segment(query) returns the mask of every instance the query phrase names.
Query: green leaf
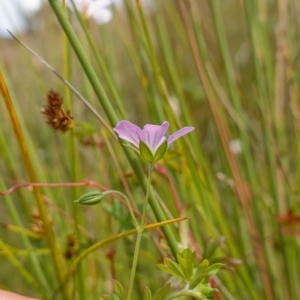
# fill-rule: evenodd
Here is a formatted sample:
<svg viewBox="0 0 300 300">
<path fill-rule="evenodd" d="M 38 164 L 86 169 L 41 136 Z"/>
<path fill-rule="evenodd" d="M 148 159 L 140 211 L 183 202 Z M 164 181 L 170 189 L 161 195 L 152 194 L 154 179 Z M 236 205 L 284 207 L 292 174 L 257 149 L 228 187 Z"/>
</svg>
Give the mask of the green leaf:
<svg viewBox="0 0 300 300">
<path fill-rule="evenodd" d="M 164 155 L 167 149 L 168 144 L 167 140 L 161 144 L 155 153 L 154 158 L 154 162 L 155 162 L 161 159 Z"/>
<path fill-rule="evenodd" d="M 193 289 L 196 288 L 199 284 L 203 282 L 206 276 L 203 274 L 200 275 L 196 277 L 191 281 L 189 287 L 191 288 L 189 289 Z"/>
<path fill-rule="evenodd" d="M 181 268 L 179 264 L 169 259 L 165 259 L 167 260 L 165 261 L 170 270 L 173 271 L 174 274 L 177 274 L 178 277 L 184 279 L 184 273 L 183 273 Z"/>
<path fill-rule="evenodd" d="M 154 162 L 154 157 L 151 151 L 147 145 L 142 141 L 140 141 L 139 145 L 139 149 L 141 157 L 148 162 Z"/>
<path fill-rule="evenodd" d="M 185 276 L 185 280 L 188 281 L 190 281 L 193 275 L 194 265 L 194 264 L 196 257 L 196 253 L 187 248 L 180 253 L 179 251 L 177 254 L 177 259 Z"/>
<path fill-rule="evenodd" d="M 205 271 L 209 266 L 209 261 L 206 259 L 204 259 L 198 266 L 196 271 L 196 275 L 200 275 L 200 274 L 205 272 Z"/>
<path fill-rule="evenodd" d="M 216 263 L 214 264 L 213 264 L 206 269 L 207 274 L 210 275 L 214 275 L 225 265 L 221 263 Z"/>
<path fill-rule="evenodd" d="M 147 287 L 145 287 L 144 290 L 143 300 L 152 300 L 152 295 L 151 290 Z"/>
<path fill-rule="evenodd" d="M 114 292 L 120 299 L 121 300 L 125 299 L 126 298 L 124 289 L 121 283 L 116 280 L 114 280 L 113 284 L 113 288 Z"/>
<path fill-rule="evenodd" d="M 203 260 L 201 264 L 198 267 L 195 273 L 192 281 L 190 284 L 190 288 L 192 289 L 202 282 L 207 279 L 208 281 L 208 277 L 217 273 L 224 265 L 224 264 L 219 263 L 213 264 L 210 266 L 209 267 L 209 263 L 207 260 Z"/>
<path fill-rule="evenodd" d="M 166 260 L 165 258 L 165 265 L 160 265 L 162 264 L 157 265 L 160 269 L 174 276 L 178 277 L 183 280 L 185 279 L 184 274 L 181 269 L 180 265 L 179 265 L 171 260 L 167 258 Z"/>
<path fill-rule="evenodd" d="M 195 273 L 194 274 L 193 279 L 190 283 L 190 288 L 192 289 L 196 287 L 199 284 L 208 276 L 206 271 L 209 266 L 209 261 L 205 259 L 198 265 L 198 266 Z"/>
<path fill-rule="evenodd" d="M 170 284 L 168 284 L 158 289 L 153 298 L 153 300 L 164 300 L 168 294 L 171 288 Z"/>
<path fill-rule="evenodd" d="M 203 254 L 202 254 L 204 258 L 209 259 L 210 259 L 217 248 L 224 242 L 225 238 L 224 236 L 221 236 L 216 239 L 212 239 L 212 238 L 207 241 L 204 248 Z"/>
</svg>

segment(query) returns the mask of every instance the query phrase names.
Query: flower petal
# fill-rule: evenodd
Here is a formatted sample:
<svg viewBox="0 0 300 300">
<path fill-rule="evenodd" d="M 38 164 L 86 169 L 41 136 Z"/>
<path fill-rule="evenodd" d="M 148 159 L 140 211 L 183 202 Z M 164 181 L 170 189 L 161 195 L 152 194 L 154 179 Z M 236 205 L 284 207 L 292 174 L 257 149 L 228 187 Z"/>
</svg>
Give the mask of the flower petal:
<svg viewBox="0 0 300 300">
<path fill-rule="evenodd" d="M 176 140 L 182 136 L 185 135 L 190 132 L 194 130 L 194 127 L 186 127 L 182 128 L 171 135 L 169 136 L 168 141 L 168 147 Z"/>
<path fill-rule="evenodd" d="M 169 127 L 169 123 L 165 121 L 162 125 L 155 125 L 149 124 L 145 125 L 142 131 L 142 136 L 141 134 L 140 138 L 149 148 L 152 152 L 154 154 L 159 146 L 166 140 L 165 134 Z"/>
<path fill-rule="evenodd" d="M 112 10 L 106 9 L 98 9 L 100 10 L 92 11 L 91 11 L 89 16 L 98 24 L 105 24 L 111 21 L 113 15 L 111 11 Z"/>
<path fill-rule="evenodd" d="M 119 136 L 119 138 L 123 139 L 130 142 L 135 146 L 138 148 L 139 146 L 140 138 L 138 138 L 142 135 L 142 131 L 139 127 L 132 123 L 126 120 L 123 120 L 119 122 L 118 123 L 114 129 L 114 130 Z"/>
</svg>

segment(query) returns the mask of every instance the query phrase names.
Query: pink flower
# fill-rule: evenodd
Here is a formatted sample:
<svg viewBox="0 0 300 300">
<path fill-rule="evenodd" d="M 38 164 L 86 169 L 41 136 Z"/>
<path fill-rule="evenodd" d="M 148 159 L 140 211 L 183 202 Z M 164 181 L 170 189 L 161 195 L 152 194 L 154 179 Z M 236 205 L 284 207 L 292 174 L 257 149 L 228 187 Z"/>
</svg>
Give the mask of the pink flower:
<svg viewBox="0 0 300 300">
<path fill-rule="evenodd" d="M 157 161 L 162 158 L 165 152 L 174 141 L 188 133 L 194 130 L 194 127 L 184 127 L 172 134 L 167 138 L 165 134 L 169 127 L 169 123 L 165 121 L 162 125 L 155 125 L 149 124 L 145 125 L 143 129 L 140 128 L 136 125 L 126 120 L 121 120 L 113 130 L 118 134 L 119 138 L 123 139 L 133 144 L 134 148 L 138 150 L 143 158 L 149 162 L 153 162 Z"/>
</svg>

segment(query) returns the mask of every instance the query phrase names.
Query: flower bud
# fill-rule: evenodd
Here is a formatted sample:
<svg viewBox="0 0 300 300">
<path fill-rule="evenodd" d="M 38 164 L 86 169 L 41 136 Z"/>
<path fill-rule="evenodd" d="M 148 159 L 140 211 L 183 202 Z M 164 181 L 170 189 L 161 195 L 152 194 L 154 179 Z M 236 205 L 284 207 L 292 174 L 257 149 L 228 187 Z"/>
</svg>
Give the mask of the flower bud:
<svg viewBox="0 0 300 300">
<path fill-rule="evenodd" d="M 85 205 L 92 205 L 100 203 L 102 200 L 104 195 L 103 194 L 101 191 L 93 191 L 86 193 L 81 196 L 81 197 L 74 201 L 74 203 L 77 203 Z"/>
</svg>

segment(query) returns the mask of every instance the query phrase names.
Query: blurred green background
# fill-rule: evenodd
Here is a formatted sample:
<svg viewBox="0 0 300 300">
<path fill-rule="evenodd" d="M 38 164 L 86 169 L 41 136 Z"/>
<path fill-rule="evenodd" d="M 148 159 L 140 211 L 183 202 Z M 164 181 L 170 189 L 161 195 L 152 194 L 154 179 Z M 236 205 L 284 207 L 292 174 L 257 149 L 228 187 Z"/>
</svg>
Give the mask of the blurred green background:
<svg viewBox="0 0 300 300">
<path fill-rule="evenodd" d="M 206 253 L 210 238 L 226 237 L 209 259 L 224 262 L 230 271 L 221 271 L 215 281 L 221 293 L 214 299 L 299 299 L 299 191 L 299 69 L 300 5 L 298 0 L 211 0 L 166 0 L 141 2 L 151 43 L 147 39 L 136 1 L 128 0 L 105 6 L 113 15 L 109 22 L 101 24 L 85 11 L 80 14 L 106 70 L 106 76 L 76 15 L 71 8 L 67 8 L 66 14 L 92 65 L 119 119 L 126 118 L 142 127 L 146 123 L 160 124 L 165 120 L 170 120 L 172 131 L 181 126 L 195 126 L 195 132 L 169 152 L 158 165 L 153 177 L 153 185 L 165 207 L 167 218 L 189 215 L 190 229 L 195 242 L 186 241 L 187 229 L 180 235 L 178 226 L 173 227 L 179 245 L 185 243 L 200 254 Z M 5 78 L 21 124 L 39 182 L 78 182 L 89 179 L 107 187 L 131 192 L 138 206 L 142 204 L 143 194 L 130 166 L 118 144 L 77 97 L 39 61 L 13 39 L 2 37 L 0 41 L 0 69 Z M 57 287 L 57 282 L 53 279 L 52 262 L 44 240 L 28 238 L 25 233 L 12 231 L 6 224 L 15 224 L 18 228 L 33 229 L 35 204 L 31 189 L 19 189 L 0 201 L 1 228 L 0 233 L 0 287 L 41 297 L 40 293 L 24 277 L 7 253 L 8 249 L 21 264 L 35 278 L 39 278 L 30 256 L 35 256 L 45 278 L 38 283 L 48 297 Z M 48 205 L 59 249 L 64 253 L 70 237 L 77 234 L 73 224 L 64 214 L 68 214 L 84 227 L 93 238 L 81 233 L 76 238 L 79 251 L 88 247 L 91 243 L 132 227 L 126 208 L 113 199 L 104 204 L 90 208 L 74 208 L 73 201 L 88 188 L 61 188 L 43 188 L 43 194 L 58 208 Z M 106 120 L 106 115 L 91 85 L 49 4 L 45 0 L 40 10 L 29 17 L 30 30 L 15 35 L 49 63 L 79 91 Z M 111 291 L 111 279 L 116 278 L 126 286 L 135 239 L 130 237 L 93 254 L 82 267 L 86 295 L 87 299 L 95 299 L 99 293 Z M 29 182 L 5 104 L 0 102 L 0 181 L 2 190 L 21 182 Z M 168 278 L 160 274 L 155 265 L 171 254 L 166 243 L 156 232 L 146 234 L 141 253 L 134 299 L 140 299 L 144 284 L 156 290 Z M 75 129 L 63 134 L 54 131 L 47 125 L 40 111 L 46 104 L 47 93 L 52 88 L 64 97 L 64 110 L 70 109 L 75 123 Z M 174 200 L 174 193 L 178 197 L 183 212 L 179 211 Z M 163 178 L 159 168 L 166 167 L 167 177 Z M 149 210 L 150 220 L 155 219 Z M 66 257 L 66 266 L 71 263 Z"/>
</svg>

